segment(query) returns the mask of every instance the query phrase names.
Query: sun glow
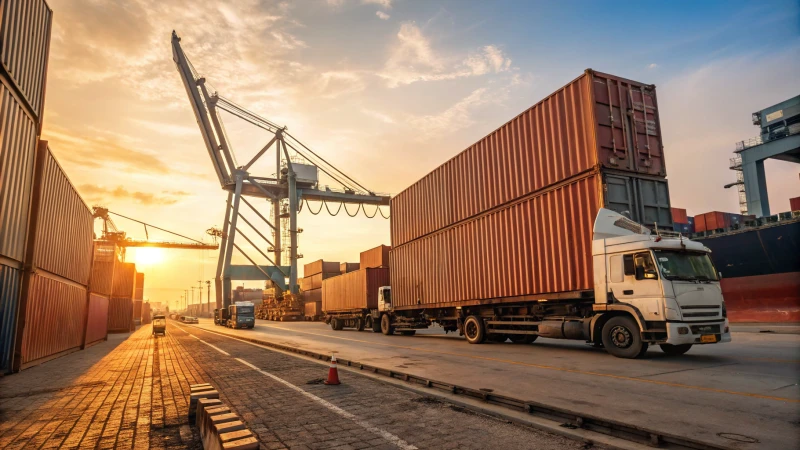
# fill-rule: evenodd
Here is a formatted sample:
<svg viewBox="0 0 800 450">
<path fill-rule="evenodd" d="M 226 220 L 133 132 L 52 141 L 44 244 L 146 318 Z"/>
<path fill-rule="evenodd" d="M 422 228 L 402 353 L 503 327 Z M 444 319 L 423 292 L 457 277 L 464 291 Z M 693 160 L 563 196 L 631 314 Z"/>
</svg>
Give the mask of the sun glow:
<svg viewBox="0 0 800 450">
<path fill-rule="evenodd" d="M 148 247 L 135 248 L 135 263 L 139 266 L 146 266 L 159 264 L 163 262 L 165 257 L 164 253 L 164 249 Z"/>
</svg>

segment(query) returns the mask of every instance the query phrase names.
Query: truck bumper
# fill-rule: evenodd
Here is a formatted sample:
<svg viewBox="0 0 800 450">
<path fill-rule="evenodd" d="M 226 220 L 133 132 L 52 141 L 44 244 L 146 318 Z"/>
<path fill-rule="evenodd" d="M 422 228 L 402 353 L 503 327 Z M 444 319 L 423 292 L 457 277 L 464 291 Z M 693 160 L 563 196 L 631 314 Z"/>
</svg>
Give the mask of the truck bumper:
<svg viewBox="0 0 800 450">
<path fill-rule="evenodd" d="M 674 345 L 689 344 L 693 344 L 698 345 L 702 344 L 725 343 L 731 341 L 731 337 L 728 320 L 726 318 L 724 322 L 667 322 L 667 333 L 668 337 L 665 343 Z"/>
</svg>

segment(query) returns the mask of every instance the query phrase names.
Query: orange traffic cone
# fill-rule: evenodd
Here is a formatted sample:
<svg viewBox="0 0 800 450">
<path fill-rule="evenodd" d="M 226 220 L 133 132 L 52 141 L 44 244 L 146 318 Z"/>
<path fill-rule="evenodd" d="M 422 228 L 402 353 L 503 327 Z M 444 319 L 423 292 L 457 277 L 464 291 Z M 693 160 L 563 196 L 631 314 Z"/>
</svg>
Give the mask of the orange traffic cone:
<svg viewBox="0 0 800 450">
<path fill-rule="evenodd" d="M 326 385 L 339 385 L 340 383 L 338 375 L 338 370 L 335 355 L 332 355 L 328 376 L 328 379 L 323 383 Z"/>
</svg>

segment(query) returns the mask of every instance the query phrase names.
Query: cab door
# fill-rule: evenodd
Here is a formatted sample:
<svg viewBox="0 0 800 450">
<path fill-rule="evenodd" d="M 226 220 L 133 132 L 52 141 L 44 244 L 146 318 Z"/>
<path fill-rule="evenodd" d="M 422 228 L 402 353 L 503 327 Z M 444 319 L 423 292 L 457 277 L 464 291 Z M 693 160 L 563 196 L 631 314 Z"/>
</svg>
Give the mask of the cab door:
<svg viewBox="0 0 800 450">
<path fill-rule="evenodd" d="M 646 320 L 664 320 L 661 308 L 661 300 L 663 296 L 661 284 L 652 253 L 649 250 L 609 256 L 609 285 L 616 301 L 629 304 L 637 308 L 642 314 Z"/>
</svg>

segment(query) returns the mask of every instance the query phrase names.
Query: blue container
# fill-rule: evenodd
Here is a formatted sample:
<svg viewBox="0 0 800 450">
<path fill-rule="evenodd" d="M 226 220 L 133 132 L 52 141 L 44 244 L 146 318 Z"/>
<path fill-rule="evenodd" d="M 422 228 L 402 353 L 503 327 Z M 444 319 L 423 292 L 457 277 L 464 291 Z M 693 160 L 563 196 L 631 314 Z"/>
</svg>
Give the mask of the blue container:
<svg viewBox="0 0 800 450">
<path fill-rule="evenodd" d="M 0 370 L 4 373 L 10 373 L 12 368 L 12 361 L 14 349 L 14 342 L 16 331 L 16 320 L 19 301 L 21 278 L 21 271 L 17 269 L 4 265 L 0 265 Z"/>
</svg>

